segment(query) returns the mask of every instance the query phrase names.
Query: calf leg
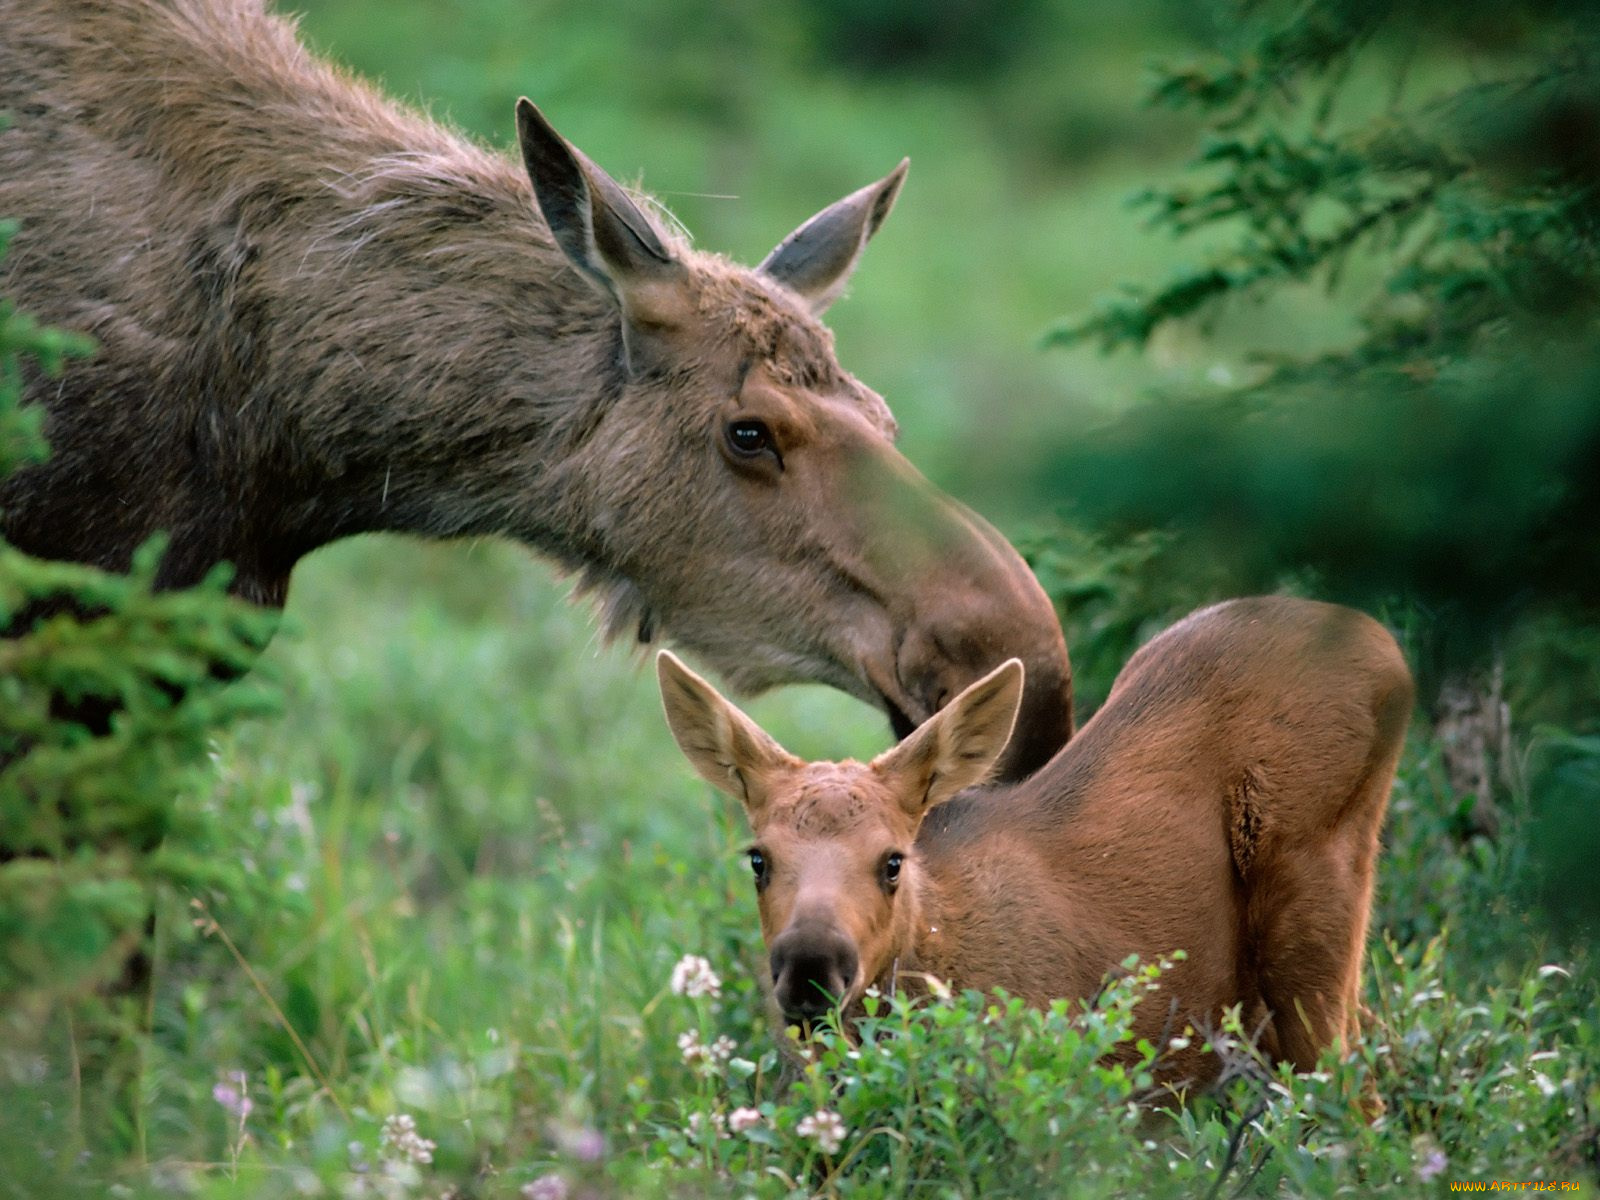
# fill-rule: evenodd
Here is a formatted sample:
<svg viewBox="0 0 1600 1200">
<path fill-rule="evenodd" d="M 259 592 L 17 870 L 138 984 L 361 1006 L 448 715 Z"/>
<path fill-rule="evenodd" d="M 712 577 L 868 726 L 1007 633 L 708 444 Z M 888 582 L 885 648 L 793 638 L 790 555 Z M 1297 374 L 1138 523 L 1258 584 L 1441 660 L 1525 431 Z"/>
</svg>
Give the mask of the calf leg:
<svg viewBox="0 0 1600 1200">
<path fill-rule="evenodd" d="M 1272 1013 L 1278 1053 L 1300 1071 L 1311 1069 L 1324 1048 L 1343 1045 L 1359 1031 L 1361 965 L 1365 949 L 1379 833 L 1398 755 L 1398 743 L 1373 764 L 1348 801 L 1336 811 L 1332 828 L 1303 832 L 1304 841 L 1281 840 L 1255 864 L 1250 883 L 1248 918 L 1262 999 Z"/>
</svg>

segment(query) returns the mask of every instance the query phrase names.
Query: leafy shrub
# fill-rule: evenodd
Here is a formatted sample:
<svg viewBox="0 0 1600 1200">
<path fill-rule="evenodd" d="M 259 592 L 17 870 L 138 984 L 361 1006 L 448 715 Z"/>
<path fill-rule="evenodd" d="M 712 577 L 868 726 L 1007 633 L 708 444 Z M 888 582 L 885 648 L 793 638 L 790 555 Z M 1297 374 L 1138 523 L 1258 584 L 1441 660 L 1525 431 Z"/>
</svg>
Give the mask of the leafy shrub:
<svg viewBox="0 0 1600 1200">
<path fill-rule="evenodd" d="M 0 541 L 0 733 L 0 1040 L 7 1048 L 2 1070 L 15 1082 L 22 1065 L 43 1062 L 47 1078 L 69 1074 L 69 1058 L 94 1074 L 140 1010 L 99 996 L 140 954 L 154 895 L 159 889 L 227 886 L 238 873 L 218 856 L 213 818 L 192 800 L 217 728 L 268 706 L 270 693 L 263 685 L 223 688 L 224 677 L 245 670 L 273 632 L 275 617 L 227 597 L 224 569 L 190 592 L 157 593 L 153 584 L 162 548 L 159 539 L 141 549 L 128 576 L 33 558 Z M 0 472 L 21 469 L 45 455 L 39 411 L 21 405 L 22 361 L 31 359 L 48 374 L 91 349 L 83 338 L 43 328 L 0 301 Z M 32 1148 L 32 1134 L 21 1103 L 1 1103 L 0 1140 Z M 112 1093 L 125 1082 L 108 1073 L 89 1080 L 91 1108 L 102 1084 Z M 0 254 L 15 227 L 0 229 Z M 23 1076 L 39 1081 L 33 1066 Z"/>
<path fill-rule="evenodd" d="M 789 1051 L 801 1061 L 787 1078 L 773 1049 L 755 1061 L 700 1052 L 717 1044 L 706 1005 L 699 1003 L 685 1044 L 688 1069 L 676 1122 L 658 1126 L 655 1152 L 666 1165 L 693 1169 L 724 1188 L 754 1189 L 765 1195 L 902 1196 L 953 1190 L 958 1195 L 1011 1196 L 1098 1194 L 1136 1177 L 1144 1117 L 1136 1099 L 1151 1093 L 1159 1049 L 1141 1041 L 1127 1062 L 1107 1057 L 1130 1037 L 1135 1004 L 1154 986 L 1159 967 L 1131 970 L 1087 1007 L 1061 1000 L 1042 1012 L 1002 994 L 940 992 L 928 1003 L 902 995 L 868 997 L 854 1039 L 823 1030 L 812 1047 Z"/>
</svg>

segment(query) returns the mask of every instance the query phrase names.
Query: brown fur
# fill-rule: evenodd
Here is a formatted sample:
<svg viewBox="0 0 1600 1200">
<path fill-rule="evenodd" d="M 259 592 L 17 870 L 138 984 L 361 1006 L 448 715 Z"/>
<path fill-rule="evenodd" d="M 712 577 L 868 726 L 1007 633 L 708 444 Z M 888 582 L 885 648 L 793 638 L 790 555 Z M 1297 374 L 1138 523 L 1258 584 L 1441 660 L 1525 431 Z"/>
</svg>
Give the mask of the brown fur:
<svg viewBox="0 0 1600 1200">
<path fill-rule="evenodd" d="M 1309 1070 L 1322 1050 L 1356 1033 L 1360 971 L 1382 820 L 1413 698 L 1411 677 L 1393 640 L 1379 624 L 1351 610 L 1294 598 L 1232 601 L 1194 614 L 1142 648 L 1121 673 L 1105 706 L 1048 765 L 1022 783 L 970 791 L 946 802 L 938 790 L 964 786 L 989 768 L 1017 700 L 1020 669 L 1012 663 L 976 684 L 907 741 L 872 763 L 805 764 L 746 737 L 734 753 L 757 846 L 771 873 L 758 901 L 768 948 L 809 938 L 809 976 L 776 978 L 779 1005 L 802 1017 L 821 982 L 836 981 L 848 1011 L 866 988 L 922 971 L 965 988 L 1003 988 L 1040 1006 L 1055 998 L 1089 997 L 1130 953 L 1150 961 L 1182 948 L 1188 956 L 1161 983 L 1172 1003 L 1141 1004 L 1135 1034 L 1217 1029 L 1225 1007 L 1238 1004 L 1269 1055 Z M 707 760 L 683 734 L 724 705 L 723 728 L 747 719 L 669 663 L 662 670 L 669 721 L 702 774 Z M 1170 1082 L 1205 1083 L 1218 1069 L 1197 1038 L 1168 1061 Z M 832 794 L 839 819 L 823 832 L 799 827 L 797 797 L 812 809 Z M 883 887 L 882 864 L 894 850 L 907 856 L 896 890 Z M 827 968 L 834 949 L 852 971 Z"/>
<path fill-rule="evenodd" d="M 577 571 L 601 600 L 608 631 L 671 636 L 748 692 L 792 680 L 822 680 L 883 706 L 905 728 L 1008 655 L 1022 655 L 1031 670 L 1027 730 L 1006 767 L 1018 776 L 1045 760 L 1070 734 L 1070 670 L 1051 606 L 1016 553 L 981 519 L 933 489 L 893 448 L 894 422 L 881 398 L 840 369 L 820 313 L 891 206 L 904 169 L 820 214 L 754 271 L 689 247 L 556 136 L 530 106 L 520 115 L 526 169 L 407 111 L 311 57 L 258 0 L 0 0 L 0 106 L 13 120 L 0 134 L 0 214 L 23 223 L 0 273 L 0 291 L 47 322 L 92 333 L 101 351 L 57 380 L 29 377 L 28 396 L 46 404 L 53 458 L 0 484 L 1 534 L 29 552 L 124 569 L 134 548 L 159 529 L 172 535 L 159 582 L 182 587 L 224 559 L 236 565 L 235 591 L 261 604 L 282 604 L 293 564 L 315 547 L 356 532 L 395 530 L 442 537 L 506 533 Z M 733 418 L 765 419 L 781 446 L 782 464 L 733 462 L 723 436 Z"/>
</svg>

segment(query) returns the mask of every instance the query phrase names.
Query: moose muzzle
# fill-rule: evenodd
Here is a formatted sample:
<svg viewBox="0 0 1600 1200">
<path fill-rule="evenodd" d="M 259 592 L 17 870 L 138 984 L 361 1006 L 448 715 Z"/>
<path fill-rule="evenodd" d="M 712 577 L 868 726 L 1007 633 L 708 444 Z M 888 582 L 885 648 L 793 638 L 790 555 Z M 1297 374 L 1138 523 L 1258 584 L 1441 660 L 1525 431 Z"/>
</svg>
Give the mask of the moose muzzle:
<svg viewBox="0 0 1600 1200">
<path fill-rule="evenodd" d="M 856 982 L 859 960 L 853 945 L 843 934 L 830 927 L 809 924 L 789 929 L 774 940 L 770 949 L 770 964 L 777 1003 L 786 1021 L 810 1022 L 820 1018 L 836 1004 L 843 1003 Z"/>
</svg>

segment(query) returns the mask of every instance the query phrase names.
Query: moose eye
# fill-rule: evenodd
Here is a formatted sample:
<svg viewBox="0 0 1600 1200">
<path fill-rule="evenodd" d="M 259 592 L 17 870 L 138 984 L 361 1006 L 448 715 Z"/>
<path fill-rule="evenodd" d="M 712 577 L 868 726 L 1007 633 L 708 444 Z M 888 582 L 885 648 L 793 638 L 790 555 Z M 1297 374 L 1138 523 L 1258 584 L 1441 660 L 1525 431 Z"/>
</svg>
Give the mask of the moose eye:
<svg viewBox="0 0 1600 1200">
<path fill-rule="evenodd" d="M 883 884 L 887 890 L 893 891 L 897 886 L 905 856 L 898 852 L 891 852 L 884 860 L 882 867 Z"/>
<path fill-rule="evenodd" d="M 754 458 L 773 449 L 773 439 L 770 429 L 765 422 L 754 419 L 741 419 L 728 423 L 726 431 L 728 444 L 735 454 L 748 458 Z"/>
<path fill-rule="evenodd" d="M 769 875 L 769 865 L 763 853 L 756 849 L 750 849 L 747 853 L 757 889 L 765 888 Z"/>
</svg>

